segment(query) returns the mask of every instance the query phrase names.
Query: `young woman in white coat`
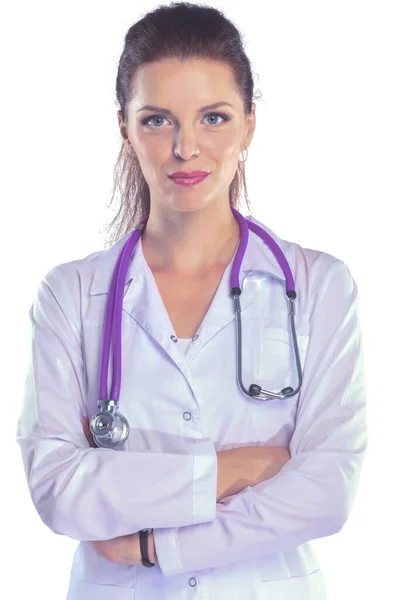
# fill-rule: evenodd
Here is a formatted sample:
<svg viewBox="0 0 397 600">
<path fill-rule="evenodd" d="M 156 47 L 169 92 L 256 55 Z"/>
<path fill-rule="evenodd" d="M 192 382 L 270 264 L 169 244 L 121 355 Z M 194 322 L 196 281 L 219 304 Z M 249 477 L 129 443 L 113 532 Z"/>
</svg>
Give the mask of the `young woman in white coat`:
<svg viewBox="0 0 397 600">
<path fill-rule="evenodd" d="M 116 81 L 121 148 L 114 175 L 121 199 L 108 248 L 53 268 L 41 282 L 30 311 L 32 326 L 32 354 L 17 434 L 31 496 L 43 522 L 56 533 L 79 540 L 71 569 L 68 600 L 181 600 L 189 597 L 210 600 L 325 600 L 326 582 L 310 541 L 339 532 L 351 513 L 367 443 L 363 354 L 356 283 L 342 259 L 283 240 L 251 215 L 246 218 L 267 231 L 285 253 L 295 281 L 297 294 L 296 331 L 304 382 L 297 395 L 267 403 L 243 394 L 236 382 L 235 316 L 230 295 L 230 272 L 241 234 L 232 209 L 238 207 L 242 189 L 247 199 L 243 154 L 256 132 L 252 71 L 238 29 L 217 8 L 181 3 L 154 9 L 127 30 Z M 270 390 L 297 383 L 283 272 L 267 246 L 251 230 L 240 273 L 241 296 L 243 379 Z M 98 447 L 87 424 L 98 408 L 98 377 L 104 315 L 112 271 L 128 237 L 146 215 L 150 215 L 129 264 L 123 299 L 122 324 L 123 363 L 120 408 L 132 427 L 126 443 L 116 449 Z M 181 171 L 190 176 L 197 170 L 207 175 L 193 185 L 174 176 Z M 140 532 L 146 534 L 147 549 L 142 550 Z"/>
</svg>

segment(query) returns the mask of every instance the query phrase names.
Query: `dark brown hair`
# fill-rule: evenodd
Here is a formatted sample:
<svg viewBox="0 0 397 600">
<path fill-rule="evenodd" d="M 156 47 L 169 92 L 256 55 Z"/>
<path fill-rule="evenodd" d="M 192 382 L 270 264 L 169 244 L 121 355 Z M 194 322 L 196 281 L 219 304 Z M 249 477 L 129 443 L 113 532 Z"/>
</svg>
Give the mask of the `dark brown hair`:
<svg viewBox="0 0 397 600">
<path fill-rule="evenodd" d="M 126 34 L 124 48 L 119 61 L 116 83 L 117 102 L 124 125 L 128 118 L 128 105 L 134 94 L 134 76 L 138 68 L 142 65 L 166 58 L 176 58 L 183 62 L 192 58 L 210 59 L 230 66 L 233 72 L 237 90 L 244 103 L 244 111 L 246 116 L 251 113 L 252 107 L 254 82 L 249 59 L 244 51 L 242 37 L 237 27 L 219 10 L 213 7 L 185 2 L 171 3 L 167 5 L 161 5 L 131 26 Z M 105 243 L 107 247 L 111 246 L 127 233 L 137 227 L 139 223 L 150 211 L 150 190 L 142 172 L 136 155 L 127 151 L 124 139 L 114 168 L 112 197 L 109 206 L 113 203 L 117 188 L 120 193 L 120 200 L 116 216 L 106 228 L 109 235 Z M 244 162 L 239 160 L 236 173 L 229 187 L 229 203 L 238 210 L 240 203 L 240 195 L 243 187 L 246 204 L 250 208 L 246 184 Z"/>
</svg>

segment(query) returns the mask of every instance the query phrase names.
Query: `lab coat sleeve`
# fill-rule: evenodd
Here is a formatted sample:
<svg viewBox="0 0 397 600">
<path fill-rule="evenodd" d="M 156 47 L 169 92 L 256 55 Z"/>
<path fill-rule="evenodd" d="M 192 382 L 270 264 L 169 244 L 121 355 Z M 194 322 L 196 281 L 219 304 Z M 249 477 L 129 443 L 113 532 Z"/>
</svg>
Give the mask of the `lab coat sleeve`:
<svg viewBox="0 0 397 600">
<path fill-rule="evenodd" d="M 66 264 L 53 268 L 41 282 L 29 313 L 31 323 L 29 341 L 28 363 L 21 414 L 18 421 L 16 438 L 21 450 L 24 468 L 31 498 L 42 521 L 54 532 L 79 540 L 105 540 L 136 532 L 146 527 L 174 527 L 214 520 L 216 515 L 217 460 L 215 448 L 211 440 L 188 441 L 180 453 L 154 452 L 132 452 L 90 447 L 82 429 L 82 418 L 87 415 L 85 399 L 85 372 L 80 321 L 80 276 Z"/>
<path fill-rule="evenodd" d="M 359 323 L 357 286 L 344 262 L 336 259 L 316 286 L 315 299 L 311 314 L 311 334 L 305 366 L 295 429 L 289 447 L 291 458 L 274 477 L 254 486 L 249 486 L 238 494 L 226 498 L 217 505 L 216 519 L 212 522 L 167 529 L 154 529 L 154 538 L 159 564 L 165 576 L 219 567 L 272 552 L 292 549 L 310 540 L 331 535 L 341 530 L 351 511 L 356 494 L 367 444 L 367 426 L 365 396 L 365 377 L 361 328 Z"/>
</svg>

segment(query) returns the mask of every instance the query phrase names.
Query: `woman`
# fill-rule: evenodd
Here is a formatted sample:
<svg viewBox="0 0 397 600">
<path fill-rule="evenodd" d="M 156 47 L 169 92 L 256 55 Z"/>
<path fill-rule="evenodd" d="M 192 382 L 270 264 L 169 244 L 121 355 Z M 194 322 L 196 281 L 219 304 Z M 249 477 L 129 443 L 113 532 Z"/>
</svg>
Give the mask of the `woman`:
<svg viewBox="0 0 397 600">
<path fill-rule="evenodd" d="M 363 354 L 356 284 L 343 260 L 281 239 L 250 215 L 246 220 L 266 231 L 281 248 L 291 268 L 297 291 L 295 324 L 303 380 L 299 393 L 266 402 L 244 394 L 237 384 L 235 308 L 230 293 L 231 271 L 242 233 L 234 212 L 243 186 L 246 194 L 244 166 L 238 155 L 250 145 L 256 127 L 252 72 L 237 28 L 215 8 L 182 3 L 157 8 L 129 28 L 120 60 L 116 85 L 122 146 L 114 180 L 123 193 L 110 248 L 53 268 L 41 282 L 30 312 L 32 323 L 32 356 L 17 434 L 32 500 L 43 522 L 54 532 L 78 539 L 67 600 L 180 599 L 196 586 L 197 597 L 217 600 L 282 599 L 325 600 L 325 578 L 309 541 L 340 532 L 352 509 L 367 444 Z M 242 379 L 274 391 L 297 383 L 284 274 L 268 246 L 250 228 L 246 251 L 239 273 L 242 328 Z M 113 450 L 96 444 L 88 424 L 98 409 L 98 378 L 104 317 L 112 273 L 126 240 L 147 214 L 148 219 L 129 263 L 123 299 L 122 330 L 123 364 L 120 409 L 132 428 L 126 442 Z M 174 174 L 180 172 L 204 171 L 208 176 L 185 186 Z"/>
</svg>

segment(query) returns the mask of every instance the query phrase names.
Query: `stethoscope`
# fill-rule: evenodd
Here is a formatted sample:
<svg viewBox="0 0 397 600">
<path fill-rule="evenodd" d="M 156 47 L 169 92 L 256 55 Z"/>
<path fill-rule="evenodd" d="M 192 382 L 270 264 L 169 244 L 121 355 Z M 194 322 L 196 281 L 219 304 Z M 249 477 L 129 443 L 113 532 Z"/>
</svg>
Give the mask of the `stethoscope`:
<svg viewBox="0 0 397 600">
<path fill-rule="evenodd" d="M 295 303 L 296 295 L 294 279 L 286 258 L 280 247 L 266 231 L 244 217 L 236 209 L 230 207 L 240 227 L 240 240 L 231 271 L 231 295 L 234 301 L 234 308 L 237 318 L 237 383 L 242 392 L 251 397 L 256 397 L 261 400 L 281 399 L 296 395 L 302 387 L 302 371 L 295 327 Z M 267 391 L 257 384 L 251 384 L 247 390 L 242 381 L 241 307 L 240 302 L 241 289 L 239 285 L 239 273 L 248 242 L 249 229 L 259 236 L 268 246 L 277 260 L 284 274 L 286 281 L 286 295 L 289 301 L 288 312 L 291 324 L 296 364 L 299 379 L 297 388 L 286 387 L 278 393 Z M 116 448 L 127 440 L 130 429 L 128 421 L 118 410 L 121 379 L 121 327 L 123 298 L 128 266 L 132 254 L 149 218 L 149 214 L 130 235 L 119 256 L 115 266 L 109 291 L 104 321 L 103 340 L 99 376 L 99 391 L 97 405 L 100 410 L 91 417 L 89 425 L 96 445 L 107 448 Z M 113 365 L 111 394 L 108 400 L 108 371 L 111 337 L 113 332 Z"/>
</svg>

